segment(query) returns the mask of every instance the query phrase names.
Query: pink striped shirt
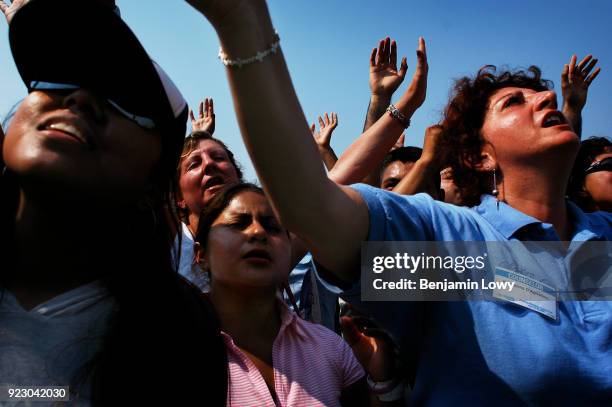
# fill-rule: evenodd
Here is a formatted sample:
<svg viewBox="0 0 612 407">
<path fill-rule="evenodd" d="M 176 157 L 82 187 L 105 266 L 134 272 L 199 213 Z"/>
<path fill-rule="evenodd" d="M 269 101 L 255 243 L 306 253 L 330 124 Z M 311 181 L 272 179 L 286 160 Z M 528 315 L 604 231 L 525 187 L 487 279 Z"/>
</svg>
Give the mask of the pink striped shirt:
<svg viewBox="0 0 612 407">
<path fill-rule="evenodd" d="M 351 349 L 342 338 L 327 328 L 303 320 L 283 304 L 281 317 L 282 323 L 272 348 L 274 379 L 274 386 L 279 406 L 340 406 L 339 400 L 341 391 L 363 377 L 365 373 L 353 354 Z M 229 372 L 229 380 L 227 405 L 237 407 L 276 406 L 264 379 L 255 365 L 234 343 L 230 336 L 222 333 L 228 350 Z"/>
</svg>

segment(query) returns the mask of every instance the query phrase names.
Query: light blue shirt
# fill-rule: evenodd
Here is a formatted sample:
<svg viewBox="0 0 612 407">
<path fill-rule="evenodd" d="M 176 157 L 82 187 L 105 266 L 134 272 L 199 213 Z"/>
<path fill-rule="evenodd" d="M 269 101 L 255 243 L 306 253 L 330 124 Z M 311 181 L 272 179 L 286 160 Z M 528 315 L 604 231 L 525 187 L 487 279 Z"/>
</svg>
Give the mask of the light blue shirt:
<svg viewBox="0 0 612 407">
<path fill-rule="evenodd" d="M 412 401 L 417 405 L 447 406 L 452 405 L 489 405 L 504 406 L 527 405 L 612 405 L 612 303 L 602 301 L 558 302 L 558 320 L 553 320 L 533 311 L 507 303 L 486 301 L 454 302 L 361 302 L 359 284 L 342 294 L 345 299 L 370 315 L 398 341 L 404 359 L 409 368 L 408 377 L 414 379 Z M 369 208 L 370 220 L 369 241 L 464 241 L 560 240 L 553 226 L 524 214 L 488 195 L 483 196 L 480 206 L 472 208 L 459 207 L 439 202 L 424 194 L 407 197 L 363 185 L 355 185 L 354 189 L 360 193 Z M 580 247 L 581 242 L 591 240 L 609 240 L 612 236 L 612 215 L 602 212 L 587 214 L 568 202 L 569 215 L 575 229 L 567 255 Z M 563 253 L 545 253 L 544 256 L 563 256 Z"/>
<path fill-rule="evenodd" d="M 294 268 L 289 276 L 289 285 L 292 292 L 295 297 L 298 308 L 295 312 L 303 316 L 306 320 L 320 324 L 333 331 L 338 331 L 339 317 L 337 310 L 338 306 L 338 294 L 327 289 L 325 285 L 318 279 L 313 279 L 313 273 L 315 266 L 311 254 L 307 253 Z M 290 304 L 287 298 L 286 303 Z"/>
</svg>

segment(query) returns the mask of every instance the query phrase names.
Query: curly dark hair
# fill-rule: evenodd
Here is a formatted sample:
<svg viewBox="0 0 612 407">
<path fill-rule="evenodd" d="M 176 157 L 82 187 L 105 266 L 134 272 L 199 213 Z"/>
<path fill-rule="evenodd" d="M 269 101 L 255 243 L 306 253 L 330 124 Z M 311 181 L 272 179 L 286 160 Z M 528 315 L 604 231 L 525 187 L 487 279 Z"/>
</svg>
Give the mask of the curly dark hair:
<svg viewBox="0 0 612 407">
<path fill-rule="evenodd" d="M 489 175 L 475 170 L 473 166 L 481 161 L 481 152 L 484 142 L 481 132 L 490 97 L 496 90 L 507 87 L 527 88 L 537 91 L 544 91 L 552 88 L 552 82 L 541 78 L 541 70 L 535 66 L 531 66 L 526 70 L 498 70 L 494 65 L 486 65 L 480 69 L 474 78 L 464 77 L 456 80 L 448 103 L 444 110 L 442 125 L 444 129 L 442 140 L 443 146 L 448 152 L 448 164 L 452 169 L 454 181 L 459 189 L 465 205 L 472 206 L 479 204 L 481 195 L 491 191 L 491 181 Z"/>
</svg>

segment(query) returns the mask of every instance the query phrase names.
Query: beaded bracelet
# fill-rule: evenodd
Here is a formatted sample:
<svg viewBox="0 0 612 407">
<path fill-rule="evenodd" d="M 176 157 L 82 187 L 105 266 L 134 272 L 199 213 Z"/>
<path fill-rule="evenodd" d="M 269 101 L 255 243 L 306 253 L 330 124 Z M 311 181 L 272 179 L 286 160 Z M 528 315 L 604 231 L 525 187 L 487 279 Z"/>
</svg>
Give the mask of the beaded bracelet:
<svg viewBox="0 0 612 407">
<path fill-rule="evenodd" d="M 274 42 L 270 44 L 270 47 L 266 50 L 257 52 L 255 55 L 248 58 L 242 58 L 230 59 L 221 47 L 218 56 L 221 61 L 225 66 L 230 67 L 236 67 L 240 68 L 243 66 L 251 64 L 255 62 L 261 62 L 266 57 L 272 54 L 275 54 L 280 46 L 280 38 L 278 34 L 275 29 L 274 34 Z"/>
<path fill-rule="evenodd" d="M 410 119 L 406 117 L 403 113 L 392 104 L 390 104 L 386 110 L 392 117 L 396 119 L 406 128 L 410 126 Z"/>
</svg>

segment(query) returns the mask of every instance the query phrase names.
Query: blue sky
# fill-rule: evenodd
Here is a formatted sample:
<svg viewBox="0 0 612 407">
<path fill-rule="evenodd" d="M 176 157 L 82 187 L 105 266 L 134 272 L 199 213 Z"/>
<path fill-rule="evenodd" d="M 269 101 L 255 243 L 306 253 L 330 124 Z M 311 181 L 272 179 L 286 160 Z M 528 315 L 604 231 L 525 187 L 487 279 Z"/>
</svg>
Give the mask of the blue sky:
<svg viewBox="0 0 612 407">
<path fill-rule="evenodd" d="M 583 117 L 583 137 L 594 135 L 612 136 L 612 48 L 609 42 L 612 37 L 612 1 L 597 0 L 580 3 L 573 1 L 484 1 L 369 1 L 269 0 L 269 6 L 296 89 L 306 116 L 312 122 L 323 112 L 337 111 L 340 123 L 331 142 L 339 155 L 361 132 L 369 98 L 368 79 L 368 63 L 370 51 L 387 34 L 398 41 L 398 54 L 408 56 L 409 73 L 399 92 L 404 91 L 413 72 L 418 36 L 424 36 L 427 42 L 430 69 L 427 101 L 415 114 L 407 134 L 407 144 L 421 146 L 424 128 L 438 121 L 453 79 L 474 72 L 482 65 L 489 64 L 524 67 L 534 64 L 541 67 L 546 78 L 553 80 L 558 91 L 561 68 L 575 52 L 580 58 L 590 52 L 599 59 L 602 72 L 592 85 Z M 218 50 L 217 36 L 205 19 L 183 1 L 139 0 L 117 0 L 123 16 L 154 59 L 168 72 L 192 106 L 208 95 L 214 97 L 217 117 L 216 136 L 226 141 L 245 168 L 246 177 L 252 181 L 255 175 L 241 140 L 223 67 L 216 57 Z M 5 33 L 0 43 L 0 58 L 3 62 L 0 78 L 0 117 L 4 117 L 14 103 L 24 96 L 25 89 L 12 62 L 5 27 Z"/>
</svg>

